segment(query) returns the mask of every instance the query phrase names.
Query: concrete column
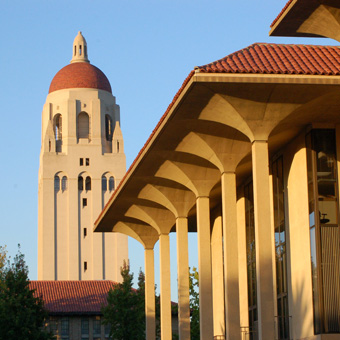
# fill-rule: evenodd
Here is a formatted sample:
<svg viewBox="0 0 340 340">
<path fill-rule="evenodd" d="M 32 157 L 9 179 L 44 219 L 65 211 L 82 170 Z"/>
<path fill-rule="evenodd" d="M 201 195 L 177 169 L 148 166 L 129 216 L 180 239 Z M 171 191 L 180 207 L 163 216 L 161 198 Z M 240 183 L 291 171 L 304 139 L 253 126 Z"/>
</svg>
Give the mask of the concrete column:
<svg viewBox="0 0 340 340">
<path fill-rule="evenodd" d="M 258 322 L 258 339 L 275 339 L 274 297 L 273 276 L 272 233 L 272 228 L 270 215 L 271 211 L 270 198 L 268 151 L 268 143 L 265 141 L 254 141 L 252 145 L 252 167 L 253 173 L 254 205 L 255 234 L 256 252 L 256 268 L 257 290 Z"/>
<path fill-rule="evenodd" d="M 179 340 L 190 340 L 190 316 L 189 293 L 189 274 L 188 251 L 188 223 L 186 217 L 178 217 L 176 220 L 177 251 L 177 261 L 178 283 L 178 307 L 179 329 Z"/>
<path fill-rule="evenodd" d="M 198 254 L 199 280 L 199 291 L 200 313 L 200 340 L 208 340 L 213 339 L 213 320 L 212 297 L 211 255 L 210 234 L 210 220 L 209 201 L 209 197 L 199 197 L 196 199 L 197 219 Z"/>
<path fill-rule="evenodd" d="M 146 326 L 146 340 L 156 340 L 156 324 L 155 301 L 155 291 L 154 268 L 154 249 L 145 249 L 145 298 L 145 304 Z"/>
<path fill-rule="evenodd" d="M 235 173 L 223 173 L 221 177 L 222 193 L 222 206 L 223 226 L 224 248 L 224 271 L 225 293 L 226 326 L 228 337 L 228 339 L 238 340 L 241 339 L 240 324 L 239 286 L 238 249 L 237 211 L 236 181 L 236 177 Z"/>
<path fill-rule="evenodd" d="M 238 237 L 238 242 L 239 254 L 238 258 L 239 268 L 239 290 L 240 312 L 240 327 L 244 330 L 249 327 L 248 304 L 248 298 L 247 275 L 247 261 L 246 238 L 246 232 L 245 209 L 245 199 L 243 193 L 243 187 L 239 190 L 241 191 L 240 196 L 237 202 L 237 215 Z"/>
<path fill-rule="evenodd" d="M 224 296 L 224 281 L 223 260 L 222 227 L 222 216 L 217 216 L 214 221 L 211 237 L 212 268 L 213 300 L 213 316 L 214 336 L 223 335 L 225 334 L 225 319 Z"/>
<path fill-rule="evenodd" d="M 172 331 L 171 308 L 171 292 L 170 269 L 170 243 L 168 234 L 160 234 L 159 239 L 160 268 L 160 306 L 161 328 L 161 340 L 172 340 Z"/>
</svg>

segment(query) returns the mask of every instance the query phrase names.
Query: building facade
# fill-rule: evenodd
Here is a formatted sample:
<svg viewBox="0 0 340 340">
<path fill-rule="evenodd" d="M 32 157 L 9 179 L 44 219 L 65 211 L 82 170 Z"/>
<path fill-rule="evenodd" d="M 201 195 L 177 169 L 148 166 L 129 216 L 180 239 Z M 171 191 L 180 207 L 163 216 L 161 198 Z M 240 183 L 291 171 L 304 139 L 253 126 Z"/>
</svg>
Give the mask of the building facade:
<svg viewBox="0 0 340 340">
<path fill-rule="evenodd" d="M 110 289 L 114 289 L 115 283 L 109 280 L 101 281 L 69 281 L 31 281 L 29 286 L 31 290 L 35 290 L 35 296 L 41 297 L 44 302 L 44 307 L 48 312 L 49 316 L 46 322 L 46 328 L 53 335 L 56 340 L 109 340 L 110 326 L 103 324 L 103 316 L 101 310 L 102 306 L 107 306 L 107 296 Z"/>
<path fill-rule="evenodd" d="M 40 159 L 38 199 L 38 280 L 92 280 L 109 279 L 117 282 L 121 281 L 120 268 L 128 256 L 128 247 L 126 235 L 100 234 L 93 234 L 93 224 L 96 217 L 103 208 L 111 194 L 125 173 L 126 165 L 123 136 L 120 127 L 120 112 L 108 80 L 104 73 L 89 62 L 86 42 L 80 31 L 73 42 L 71 63 L 59 71 L 52 80 L 42 114 L 42 135 Z"/>
<path fill-rule="evenodd" d="M 138 240 L 145 248 L 147 339 L 155 340 L 154 263 L 153 246 L 159 241 L 160 264 L 161 340 L 171 340 L 170 275 L 178 275 L 179 333 L 180 339 L 190 340 L 190 320 L 188 274 L 188 232 L 197 232 L 198 248 L 201 339 L 255 340 L 284 339 L 332 340 L 340 339 L 340 225 L 339 217 L 340 161 L 340 46 L 291 45 L 256 43 L 209 64 L 197 67 L 190 73 L 122 182 L 96 221 L 96 231 L 111 231 L 124 233 Z M 290 0 L 272 25 L 270 35 L 330 37 L 340 41 L 340 1 Z M 177 232 L 177 273 L 170 273 L 169 232 Z"/>
</svg>

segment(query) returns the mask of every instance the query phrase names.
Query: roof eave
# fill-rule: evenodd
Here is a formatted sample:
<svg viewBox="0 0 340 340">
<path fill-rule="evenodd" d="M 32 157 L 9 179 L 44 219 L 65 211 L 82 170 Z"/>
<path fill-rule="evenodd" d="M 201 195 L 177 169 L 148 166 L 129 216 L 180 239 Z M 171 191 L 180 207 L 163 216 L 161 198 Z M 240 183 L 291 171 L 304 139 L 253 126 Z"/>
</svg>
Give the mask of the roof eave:
<svg viewBox="0 0 340 340">
<path fill-rule="evenodd" d="M 270 30 L 269 35 L 272 36 L 278 36 L 301 37 L 323 37 L 323 36 L 315 34 L 299 32 L 297 31 L 302 24 L 315 10 L 320 4 L 317 0 L 293 0 L 286 9 L 273 23 Z"/>
<path fill-rule="evenodd" d="M 197 72 L 193 71 L 189 75 L 186 80 L 188 80 L 184 87 L 181 88 L 175 96 L 176 100 L 171 104 L 166 112 L 162 117 L 160 121 L 145 144 L 128 170 L 126 174 L 123 178 L 100 214 L 94 224 L 93 232 L 100 232 L 104 231 L 105 227 L 105 217 L 107 212 L 109 211 L 111 207 L 121 194 L 133 174 L 140 165 L 149 151 L 152 146 L 154 142 L 162 132 L 167 123 L 174 113 L 176 109 L 183 99 L 195 81 L 196 76 Z"/>
</svg>

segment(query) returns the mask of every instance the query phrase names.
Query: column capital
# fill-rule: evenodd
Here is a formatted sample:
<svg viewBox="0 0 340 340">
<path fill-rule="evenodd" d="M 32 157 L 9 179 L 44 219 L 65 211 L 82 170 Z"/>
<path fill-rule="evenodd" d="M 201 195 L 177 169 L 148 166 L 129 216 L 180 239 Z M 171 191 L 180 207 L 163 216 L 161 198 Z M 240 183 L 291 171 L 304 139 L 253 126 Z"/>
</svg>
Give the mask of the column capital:
<svg viewBox="0 0 340 340">
<path fill-rule="evenodd" d="M 252 146 L 254 143 L 268 143 L 268 139 L 264 140 L 260 140 L 254 139 L 256 140 L 252 140 L 251 142 Z"/>
</svg>

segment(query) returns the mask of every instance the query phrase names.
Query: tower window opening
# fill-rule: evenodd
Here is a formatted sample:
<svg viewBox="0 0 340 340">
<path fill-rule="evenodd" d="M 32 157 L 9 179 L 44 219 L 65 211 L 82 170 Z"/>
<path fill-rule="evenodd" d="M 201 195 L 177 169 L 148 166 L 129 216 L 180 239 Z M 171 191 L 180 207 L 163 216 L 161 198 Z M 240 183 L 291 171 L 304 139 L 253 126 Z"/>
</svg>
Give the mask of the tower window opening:
<svg viewBox="0 0 340 340">
<path fill-rule="evenodd" d="M 84 177 L 80 176 L 78 178 L 78 190 L 81 191 L 83 190 L 83 178 Z"/>
<path fill-rule="evenodd" d="M 83 203 L 83 207 L 86 207 L 87 205 L 87 198 L 83 198 L 82 203 Z"/>
<path fill-rule="evenodd" d="M 51 150 L 51 141 L 49 139 L 49 153 Z"/>
<path fill-rule="evenodd" d="M 55 192 L 58 192 L 60 189 L 60 179 L 58 175 L 57 174 L 54 178 L 54 188 Z"/>
<path fill-rule="evenodd" d="M 109 179 L 109 191 L 113 191 L 115 188 L 115 181 L 113 176 L 112 175 Z"/>
<path fill-rule="evenodd" d="M 74 56 L 76 56 L 76 46 L 74 46 Z"/>
<path fill-rule="evenodd" d="M 89 158 L 86 158 L 85 161 L 85 165 L 88 166 L 90 165 L 90 161 Z"/>
<path fill-rule="evenodd" d="M 87 235 L 87 228 L 85 228 L 83 229 L 84 237 L 88 236 Z"/>
<path fill-rule="evenodd" d="M 113 137 L 112 128 L 112 119 L 107 113 L 105 116 L 105 132 L 106 140 L 108 141 L 112 141 L 112 135 Z"/>
<path fill-rule="evenodd" d="M 103 174 L 102 179 L 102 190 L 103 192 L 107 191 L 107 179 Z"/>
<path fill-rule="evenodd" d="M 79 54 L 81 57 L 82 53 L 82 45 L 79 45 Z"/>
<path fill-rule="evenodd" d="M 55 136 L 56 146 L 56 152 L 61 152 L 62 150 L 62 116 L 61 114 L 57 114 L 54 118 L 53 127 Z"/>
<path fill-rule="evenodd" d="M 89 176 L 87 176 L 85 182 L 85 187 L 86 191 L 92 190 L 91 189 L 91 177 Z"/>
<path fill-rule="evenodd" d="M 68 185 L 67 181 L 67 178 L 68 177 L 64 176 L 62 178 L 62 192 L 66 191 L 67 189 L 67 183 Z"/>
<path fill-rule="evenodd" d="M 119 141 L 117 141 L 117 153 L 119 153 Z"/>
<path fill-rule="evenodd" d="M 87 261 L 84 261 L 84 273 L 87 269 Z"/>
<path fill-rule="evenodd" d="M 80 166 L 83 166 L 84 165 L 84 161 L 83 158 L 80 158 L 80 163 L 79 161 Z"/>
<path fill-rule="evenodd" d="M 80 112 L 78 116 L 78 138 L 89 138 L 89 125 L 90 121 L 89 116 L 86 112 Z"/>
</svg>

